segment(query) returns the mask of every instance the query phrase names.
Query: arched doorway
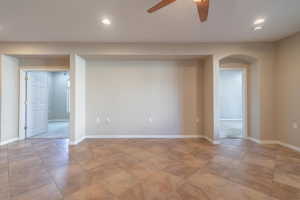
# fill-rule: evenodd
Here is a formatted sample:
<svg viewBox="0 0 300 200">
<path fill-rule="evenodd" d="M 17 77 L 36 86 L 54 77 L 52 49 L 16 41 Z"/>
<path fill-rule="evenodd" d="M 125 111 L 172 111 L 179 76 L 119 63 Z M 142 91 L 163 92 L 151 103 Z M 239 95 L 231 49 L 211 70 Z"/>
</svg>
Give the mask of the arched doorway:
<svg viewBox="0 0 300 200">
<path fill-rule="evenodd" d="M 260 74 L 260 70 L 257 59 L 251 56 L 246 55 L 232 54 L 233 55 L 222 56 L 218 61 L 217 79 L 216 94 L 217 101 L 216 118 L 215 126 L 217 126 L 218 134 L 217 139 L 227 138 L 243 138 L 259 136 L 260 134 L 260 79 L 259 81 Z"/>
</svg>

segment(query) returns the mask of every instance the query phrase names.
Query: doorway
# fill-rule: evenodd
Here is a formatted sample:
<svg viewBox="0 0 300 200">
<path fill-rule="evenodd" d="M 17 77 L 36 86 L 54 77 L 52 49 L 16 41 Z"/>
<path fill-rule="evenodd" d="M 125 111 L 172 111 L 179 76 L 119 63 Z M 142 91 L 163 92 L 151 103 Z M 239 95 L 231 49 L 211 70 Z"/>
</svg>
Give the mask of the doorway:
<svg viewBox="0 0 300 200">
<path fill-rule="evenodd" d="M 221 68 L 220 71 L 220 120 L 219 118 L 220 124 L 220 138 L 241 138 L 246 136 L 247 125 L 246 114 L 247 110 L 246 107 L 246 93 L 247 95 L 246 88 L 246 69 L 242 68 Z"/>
<path fill-rule="evenodd" d="M 25 134 L 26 138 L 69 138 L 69 127 L 70 105 L 70 86 L 69 73 L 66 71 L 26 71 L 25 78 Z"/>
</svg>

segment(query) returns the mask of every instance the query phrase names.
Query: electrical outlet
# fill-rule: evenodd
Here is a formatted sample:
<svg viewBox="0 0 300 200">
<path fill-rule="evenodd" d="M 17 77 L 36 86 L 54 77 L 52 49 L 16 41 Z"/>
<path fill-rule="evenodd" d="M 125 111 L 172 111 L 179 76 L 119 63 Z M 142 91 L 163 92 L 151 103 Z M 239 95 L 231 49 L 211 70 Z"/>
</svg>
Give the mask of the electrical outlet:
<svg viewBox="0 0 300 200">
<path fill-rule="evenodd" d="M 149 123 L 153 123 L 153 120 L 150 116 L 148 119 Z"/>
<path fill-rule="evenodd" d="M 293 123 L 293 128 L 296 129 L 298 129 L 298 123 L 296 122 Z"/>
<path fill-rule="evenodd" d="M 96 118 L 96 122 L 98 125 L 101 121 L 100 122 L 100 117 L 98 117 Z"/>
<path fill-rule="evenodd" d="M 106 119 L 106 123 L 108 124 L 111 123 L 111 120 L 108 116 Z"/>
</svg>

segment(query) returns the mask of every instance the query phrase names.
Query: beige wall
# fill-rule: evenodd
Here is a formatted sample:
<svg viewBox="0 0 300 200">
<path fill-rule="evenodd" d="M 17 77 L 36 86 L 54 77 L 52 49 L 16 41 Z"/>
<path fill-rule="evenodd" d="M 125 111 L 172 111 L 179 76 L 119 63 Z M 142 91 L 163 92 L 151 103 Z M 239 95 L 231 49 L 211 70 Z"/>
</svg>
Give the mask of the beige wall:
<svg viewBox="0 0 300 200">
<path fill-rule="evenodd" d="M 275 48 L 274 43 L 242 43 L 220 44 L 124 44 L 108 44 L 84 43 L 0 43 L 0 54 L 27 55 L 63 55 L 67 56 L 71 54 L 85 55 L 118 56 L 134 56 L 136 57 L 148 55 L 157 56 L 202 56 L 213 55 L 212 60 L 210 64 L 214 69 L 204 69 L 203 74 L 208 74 L 210 78 L 215 68 L 219 66 L 219 61 L 224 58 L 233 55 L 243 55 L 248 56 L 255 60 L 255 64 L 248 69 L 253 71 L 249 73 L 252 76 L 250 84 L 252 88 L 257 88 L 256 95 L 251 95 L 251 104 L 248 109 L 254 110 L 251 119 L 255 125 L 249 127 L 249 131 L 252 137 L 261 140 L 275 140 L 279 138 L 282 141 L 294 145 L 299 146 L 299 129 L 294 129 L 291 125 L 295 122 L 300 124 L 299 87 L 299 71 L 300 33 L 292 37 L 279 41 Z M 211 111 L 207 114 L 205 110 L 202 118 L 209 121 L 203 121 L 203 129 L 207 136 L 212 137 L 212 128 L 211 121 L 213 113 Z M 202 81 L 210 83 L 204 88 L 204 93 L 209 93 L 208 97 L 202 98 L 209 104 L 210 98 L 215 99 L 216 93 L 211 94 L 207 87 L 214 88 L 216 83 L 208 79 L 205 75 Z M 88 117 L 89 121 L 89 131 L 96 132 L 99 130 L 95 124 L 95 113 L 94 116 Z M 44 64 L 40 62 L 27 60 L 25 65 L 39 65 Z M 75 57 L 73 57 L 73 73 L 75 73 L 75 61 Z M 1 78 L 1 83 L 4 82 L 5 78 L 2 73 Z M 2 91 L 6 88 L 3 84 Z M 207 105 L 207 103 L 202 102 L 203 105 Z M 77 73 L 82 72 L 77 69 Z M 15 109 L 11 108 L 9 112 Z M 207 107 L 211 108 L 211 104 Z M 275 58 L 275 52 L 277 57 Z"/>
<path fill-rule="evenodd" d="M 276 119 L 274 122 L 276 133 L 280 141 L 285 143 L 300 147 L 300 33 L 293 36 L 282 40 L 277 43 L 276 65 L 274 85 L 275 84 L 274 90 L 275 94 L 274 98 L 275 100 Z M 297 123 L 299 127 L 297 128 L 293 128 L 293 123 Z"/>
<path fill-rule="evenodd" d="M 96 60 L 88 60 L 86 76 L 86 126 L 88 135 L 134 135 L 143 136 L 155 135 L 157 136 L 170 135 L 176 136 L 181 135 L 197 135 L 202 134 L 202 67 L 199 67 L 197 60 L 188 60 L 184 61 L 178 60 L 169 61 L 153 60 L 149 61 L 137 60 L 103 61 Z"/>
<path fill-rule="evenodd" d="M 273 43 L 235 43 L 225 44 L 219 43 L 209 44 L 205 43 L 193 44 L 128 44 L 110 44 L 88 43 L 21 43 L 16 42 L 12 43 L 0 43 L 0 54 L 27 55 L 73 55 L 75 54 L 83 56 L 91 55 L 104 56 L 133 56 L 137 57 L 146 56 L 171 56 L 175 57 L 180 56 L 203 56 L 212 55 L 213 57 L 214 78 L 213 85 L 214 90 L 213 97 L 217 96 L 216 76 L 215 72 L 219 65 L 219 61 L 223 58 L 232 55 L 245 55 L 256 59 L 259 73 L 257 77 L 257 83 L 259 86 L 259 94 L 257 97 L 260 103 L 260 109 L 259 114 L 263 123 L 258 125 L 257 130 L 256 139 L 267 140 L 272 140 L 276 139 L 273 128 L 273 122 L 274 111 L 272 103 L 274 95 L 273 94 L 274 57 L 275 49 Z M 214 124 L 214 137 L 218 130 L 216 124 Z M 213 98 L 215 106 L 217 98 Z M 218 108 L 213 111 L 216 112 Z M 215 114 L 214 118 L 218 116 Z"/>
<path fill-rule="evenodd" d="M 18 139 L 18 133 L 19 129 L 18 127 L 19 117 L 18 119 L 19 113 L 19 90 L 15 89 L 19 87 L 19 74 L 18 72 L 19 68 L 19 64 L 18 59 L 14 58 L 14 57 L 2 55 L 0 60 L 1 86 L 1 107 L 0 105 L 1 111 L 1 138 L 0 143 L 4 143 L 11 140 Z"/>
</svg>

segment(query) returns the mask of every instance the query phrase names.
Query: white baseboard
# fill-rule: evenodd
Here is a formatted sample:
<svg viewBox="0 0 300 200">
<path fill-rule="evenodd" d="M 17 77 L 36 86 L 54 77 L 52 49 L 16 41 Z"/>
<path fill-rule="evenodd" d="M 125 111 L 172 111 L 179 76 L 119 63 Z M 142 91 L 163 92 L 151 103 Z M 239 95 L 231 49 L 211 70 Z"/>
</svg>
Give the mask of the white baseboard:
<svg viewBox="0 0 300 200">
<path fill-rule="evenodd" d="M 214 141 L 207 137 L 202 135 L 89 135 L 84 138 L 95 139 L 180 139 L 197 138 L 201 138 L 205 139 L 211 143 L 214 144 L 220 144 L 220 142 L 218 141 Z"/>
<path fill-rule="evenodd" d="M 202 136 L 200 137 L 206 140 L 215 145 L 220 144 L 220 141 L 213 140 L 210 138 L 206 136 Z"/>
<path fill-rule="evenodd" d="M 278 144 L 280 145 L 294 150 L 300 152 L 300 147 L 298 147 L 285 143 L 279 141 Z"/>
<path fill-rule="evenodd" d="M 83 138 L 82 136 L 82 138 L 75 141 L 71 141 L 70 139 L 69 144 L 70 145 L 76 145 L 80 143 L 86 139 L 85 135 Z"/>
<path fill-rule="evenodd" d="M 80 143 L 86 139 L 174 139 L 195 138 L 201 138 L 205 139 L 211 143 L 214 144 L 220 144 L 220 141 L 214 141 L 206 136 L 202 135 L 147 135 L 143 136 L 139 135 L 88 135 L 90 136 L 85 136 L 78 140 L 74 141 L 69 141 L 69 145 L 76 145 Z M 277 144 L 296 151 L 300 152 L 300 147 L 298 147 L 282 142 L 274 140 L 260 140 L 250 137 L 246 137 L 243 139 L 247 139 L 259 144 Z M 0 146 L 15 142 L 23 139 L 19 138 L 14 138 L 9 140 L 1 142 L 0 141 Z"/>
<path fill-rule="evenodd" d="M 0 141 L 0 146 L 4 145 L 15 142 L 21 140 L 18 138 L 14 138 L 9 140 L 8 140 L 1 142 Z"/>
<path fill-rule="evenodd" d="M 78 140 L 74 141 L 69 141 L 69 145 L 76 145 L 80 143 L 86 139 L 174 139 L 193 138 L 203 138 L 203 136 L 199 135 L 87 135 L 89 136 L 85 136 Z"/>
<path fill-rule="evenodd" d="M 205 139 L 211 143 L 214 144 L 220 144 L 220 142 L 211 140 L 211 139 L 205 136 L 201 135 L 89 135 L 82 137 L 82 138 L 75 141 L 69 141 L 69 145 L 76 145 L 80 143 L 86 139 L 184 139 L 201 138 Z M 15 139 L 8 140 L 0 143 L 0 145 L 4 145 L 7 144 L 20 140 L 19 138 L 13 138 Z"/>
<path fill-rule="evenodd" d="M 68 119 L 52 119 L 47 121 L 51 123 L 52 122 L 67 122 L 70 120 Z"/>
<path fill-rule="evenodd" d="M 259 144 L 266 144 L 264 145 L 271 144 L 277 144 L 291 149 L 296 151 L 300 152 L 300 147 L 297 147 L 283 142 L 275 140 L 260 140 L 250 137 L 245 137 L 245 139 L 247 139 Z"/>
<path fill-rule="evenodd" d="M 278 144 L 278 141 L 274 140 L 259 140 L 252 137 L 245 137 L 245 139 L 247 139 L 259 144 Z"/>
<path fill-rule="evenodd" d="M 220 119 L 220 121 L 242 121 L 244 119 Z"/>
<path fill-rule="evenodd" d="M 202 138 L 202 136 L 200 135 L 89 135 L 84 138 L 95 139 L 172 139 L 195 138 Z"/>
<path fill-rule="evenodd" d="M 71 145 L 76 145 L 86 139 L 175 139 L 202 138 L 208 141 L 213 144 L 220 144 L 220 142 L 218 141 L 214 141 L 211 139 L 205 136 L 201 135 L 88 135 L 78 140 L 73 142 L 71 141 L 68 143 Z"/>
</svg>

